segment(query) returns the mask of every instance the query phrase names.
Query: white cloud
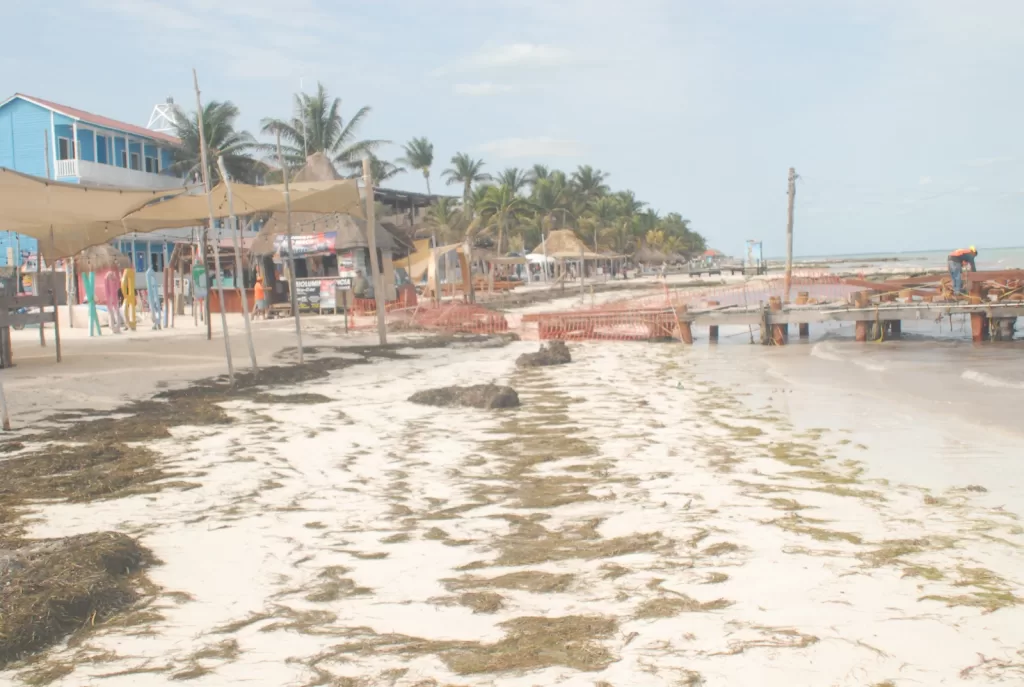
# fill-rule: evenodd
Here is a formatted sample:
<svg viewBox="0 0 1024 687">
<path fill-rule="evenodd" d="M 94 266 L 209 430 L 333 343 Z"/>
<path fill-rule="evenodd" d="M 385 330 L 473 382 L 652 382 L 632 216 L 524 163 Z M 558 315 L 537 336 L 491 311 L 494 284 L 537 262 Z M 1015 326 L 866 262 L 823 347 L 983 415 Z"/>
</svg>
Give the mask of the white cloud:
<svg viewBox="0 0 1024 687">
<path fill-rule="evenodd" d="M 469 64 L 480 68 L 501 67 L 541 67 L 562 66 L 575 60 L 573 53 L 564 48 L 552 45 L 525 43 L 514 43 L 494 47 L 482 51 L 470 58 Z"/>
<path fill-rule="evenodd" d="M 492 70 L 529 69 L 559 67 L 582 62 L 577 54 L 563 47 L 547 44 L 521 43 L 511 43 L 488 47 L 470 56 L 457 61 L 453 64 L 435 69 L 431 75 L 438 76 L 453 72 L 465 72 Z"/>
<path fill-rule="evenodd" d="M 454 93 L 458 95 L 473 96 L 489 96 L 512 92 L 517 89 L 513 86 L 506 84 L 497 84 L 489 82 L 480 82 L 478 83 L 460 83 L 453 86 Z"/>
<path fill-rule="evenodd" d="M 931 176 L 922 176 L 919 180 L 919 185 L 925 186 L 933 183 L 933 180 Z"/>
<path fill-rule="evenodd" d="M 581 143 L 576 141 L 543 137 L 534 137 L 530 138 L 509 138 L 492 141 L 477 146 L 477 151 L 484 153 L 489 153 L 501 158 L 532 158 L 555 157 L 578 157 L 584 154 L 585 148 Z"/>
<path fill-rule="evenodd" d="M 1014 158 L 1005 156 L 1003 157 L 991 157 L 975 159 L 967 162 L 966 165 L 972 167 L 986 167 L 1006 162 L 1010 162 Z"/>
</svg>

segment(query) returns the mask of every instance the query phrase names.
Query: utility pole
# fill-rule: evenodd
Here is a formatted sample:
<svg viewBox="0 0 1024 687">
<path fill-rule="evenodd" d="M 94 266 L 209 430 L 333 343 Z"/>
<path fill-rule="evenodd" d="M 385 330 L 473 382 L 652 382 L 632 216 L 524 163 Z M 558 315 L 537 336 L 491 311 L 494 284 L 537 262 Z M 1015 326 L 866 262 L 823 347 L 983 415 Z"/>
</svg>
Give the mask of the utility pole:
<svg viewBox="0 0 1024 687">
<path fill-rule="evenodd" d="M 384 289 L 384 285 L 378 260 L 376 241 L 375 198 L 371 164 L 368 154 L 362 159 L 365 191 L 367 243 L 370 255 L 370 270 L 374 293 L 379 341 L 380 345 L 384 346 L 387 342 L 386 331 L 386 319 Z"/>
<path fill-rule="evenodd" d="M 797 176 L 794 168 L 789 168 L 788 181 L 788 203 L 786 237 L 786 263 L 784 285 L 783 301 L 789 303 L 792 276 L 793 252 L 793 235 L 794 213 L 795 194 L 796 190 L 795 183 Z"/>
</svg>

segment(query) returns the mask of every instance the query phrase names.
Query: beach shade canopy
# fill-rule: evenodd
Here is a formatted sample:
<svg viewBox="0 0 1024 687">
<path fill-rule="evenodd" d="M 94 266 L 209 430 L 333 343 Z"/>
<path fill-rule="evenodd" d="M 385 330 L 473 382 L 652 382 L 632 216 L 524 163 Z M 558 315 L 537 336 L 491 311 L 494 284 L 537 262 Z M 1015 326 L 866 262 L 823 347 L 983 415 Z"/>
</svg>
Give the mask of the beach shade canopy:
<svg viewBox="0 0 1024 687">
<path fill-rule="evenodd" d="M 109 244 L 101 244 L 87 248 L 74 256 L 75 267 L 81 272 L 96 272 L 113 268 L 125 269 L 131 266 L 131 259 Z"/>
<path fill-rule="evenodd" d="M 323 214 L 343 213 L 362 218 L 364 214 L 358 188 L 353 180 L 334 180 L 290 183 L 291 207 L 293 213 L 304 212 Z M 208 201 L 203 193 L 177 196 L 135 211 L 124 217 L 126 232 L 147 232 L 161 229 L 187 227 L 204 224 L 209 218 Z M 285 211 L 284 185 L 255 186 L 233 182 L 231 186 L 234 212 L 238 217 Z M 227 189 L 223 181 L 212 190 L 213 218 L 222 219 L 229 217 Z"/>
<path fill-rule="evenodd" d="M 89 247 L 105 243 L 130 231 L 124 228 L 121 218 L 153 201 L 183 193 L 186 188 L 174 189 L 150 190 L 103 187 L 84 184 L 69 184 L 23 174 L 0 167 L 0 229 L 19 233 L 37 239 L 43 257 L 48 261 L 69 257 Z"/>
<path fill-rule="evenodd" d="M 713 257 L 723 255 L 720 251 L 713 249 L 706 249 L 703 254 L 706 257 Z"/>
<path fill-rule="evenodd" d="M 585 244 L 577 237 L 573 231 L 567 229 L 551 230 L 546 239 L 533 250 L 533 254 L 545 255 L 549 258 L 568 259 L 578 259 L 582 256 L 586 260 L 601 259 L 602 256 L 587 250 Z"/>
<path fill-rule="evenodd" d="M 368 248 L 367 223 L 365 219 L 347 214 L 336 213 L 328 214 L 304 213 L 292 213 L 292 237 L 323 235 L 325 239 L 331 239 L 333 250 L 342 251 L 357 248 Z M 285 213 L 275 213 L 264 225 L 252 242 L 251 250 L 256 255 L 266 255 L 276 253 L 280 249 L 281 237 L 287 236 L 287 218 Z M 386 252 L 392 252 L 397 248 L 398 244 L 395 238 L 380 223 L 376 222 L 375 240 L 377 249 Z"/>
</svg>

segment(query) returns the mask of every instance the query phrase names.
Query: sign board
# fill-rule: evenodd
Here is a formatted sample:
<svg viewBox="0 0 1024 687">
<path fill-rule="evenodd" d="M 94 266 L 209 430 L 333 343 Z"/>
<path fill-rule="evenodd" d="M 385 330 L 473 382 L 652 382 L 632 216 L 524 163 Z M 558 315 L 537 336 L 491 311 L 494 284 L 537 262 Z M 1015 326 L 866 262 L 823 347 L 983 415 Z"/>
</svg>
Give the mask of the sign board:
<svg viewBox="0 0 1024 687">
<path fill-rule="evenodd" d="M 333 253 L 336 245 L 336 232 L 326 232 L 313 234 L 293 235 L 291 239 L 293 257 L 300 257 L 320 253 Z M 275 252 L 281 256 L 288 256 L 288 240 L 287 235 L 277 235 L 274 240 Z"/>
<path fill-rule="evenodd" d="M 208 288 L 206 269 L 204 265 L 200 264 L 194 264 L 192 271 L 192 283 L 194 287 L 193 297 L 199 299 L 206 299 Z"/>
<path fill-rule="evenodd" d="M 337 290 L 351 290 L 352 279 L 349 275 L 339 277 L 321 277 L 300 279 L 296 279 L 296 296 L 299 310 L 305 312 L 316 311 L 322 309 L 336 309 L 338 301 Z"/>
<path fill-rule="evenodd" d="M 318 310 L 320 303 L 320 278 L 295 279 L 296 299 L 297 305 L 300 312 L 308 312 Z"/>
</svg>

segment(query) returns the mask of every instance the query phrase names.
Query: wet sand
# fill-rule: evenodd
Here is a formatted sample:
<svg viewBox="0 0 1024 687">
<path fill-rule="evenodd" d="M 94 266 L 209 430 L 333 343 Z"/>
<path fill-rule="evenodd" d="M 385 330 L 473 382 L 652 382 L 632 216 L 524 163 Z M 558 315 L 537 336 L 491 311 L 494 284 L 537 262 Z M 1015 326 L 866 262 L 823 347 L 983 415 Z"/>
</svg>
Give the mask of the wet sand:
<svg viewBox="0 0 1024 687">
<path fill-rule="evenodd" d="M 220 403 L 234 421 L 222 429 L 175 426 L 171 438 L 146 442 L 178 476 L 202 486 L 82 504 L 39 505 L 28 534 L 44 538 L 112 528 L 139 537 L 163 562 L 148 574 L 161 589 L 143 615 L 97 627 L 71 647 L 54 649 L 34 664 L 6 670 L 0 678 L 12 684 L 56 665 L 69 669 L 50 684 L 163 685 L 173 678 L 202 684 L 345 685 L 580 685 L 817 685 L 1012 684 L 1024 677 L 1020 504 L 1016 478 L 995 432 L 981 432 L 971 447 L 1008 471 L 988 480 L 977 464 L 942 453 L 944 476 L 920 438 L 937 429 L 953 439 L 965 434 L 924 405 L 836 391 L 838 380 L 819 376 L 838 362 L 811 355 L 814 344 L 781 352 L 737 345 L 686 348 L 676 344 L 573 344 L 571 365 L 526 371 L 515 369 L 514 358 L 537 345 L 524 341 L 500 348 L 471 343 L 446 348 L 402 351 L 406 356 L 337 370 L 324 379 L 268 390 L 268 394 L 320 394 L 307 404 L 241 399 Z M 416 389 L 489 381 L 516 387 L 524 406 L 514 411 L 435 410 L 406 402 Z M 921 424 L 921 434 L 899 429 L 908 417 Z M 866 369 L 854 365 L 850 376 L 866 380 Z"/>
</svg>

